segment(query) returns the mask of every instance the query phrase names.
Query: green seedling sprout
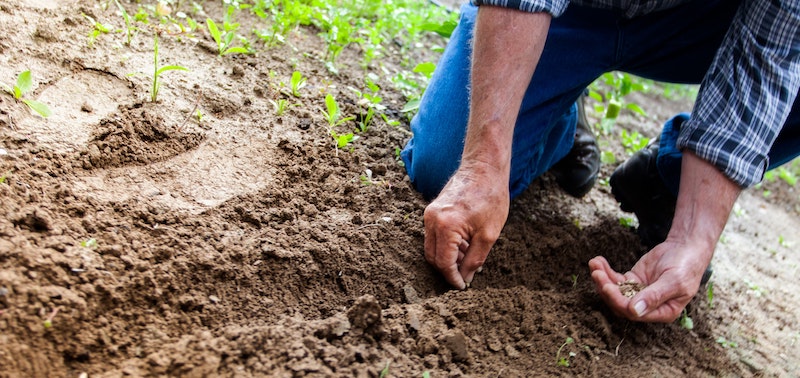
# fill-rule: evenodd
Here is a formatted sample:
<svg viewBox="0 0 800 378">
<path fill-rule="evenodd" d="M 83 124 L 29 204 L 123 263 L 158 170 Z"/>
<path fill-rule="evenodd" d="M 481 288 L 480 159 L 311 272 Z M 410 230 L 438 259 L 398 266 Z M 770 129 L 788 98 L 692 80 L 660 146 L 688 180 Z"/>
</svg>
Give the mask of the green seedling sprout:
<svg viewBox="0 0 800 378">
<path fill-rule="evenodd" d="M 98 245 L 98 243 L 96 239 L 94 238 L 90 238 L 80 243 L 81 247 L 93 249 L 97 247 Z"/>
<path fill-rule="evenodd" d="M 207 17 L 207 26 L 212 37 L 216 43 L 218 48 L 219 56 L 222 56 L 233 53 L 241 53 L 246 54 L 250 52 L 247 48 L 238 46 L 231 46 L 235 35 L 234 31 L 230 30 L 226 30 L 224 34 L 218 27 L 216 23 L 211 19 Z"/>
<path fill-rule="evenodd" d="M 138 29 L 134 25 L 133 27 L 132 21 L 130 16 L 125 9 L 118 0 L 114 0 L 121 13 L 123 17 L 125 24 L 125 30 L 126 40 L 125 44 L 129 47 L 135 34 Z"/>
<path fill-rule="evenodd" d="M 269 100 L 269 101 L 273 106 L 275 110 L 276 116 L 281 116 L 285 111 L 288 107 L 288 101 L 284 99 L 279 99 L 277 100 Z"/>
<path fill-rule="evenodd" d="M 728 340 L 724 337 L 721 336 L 714 340 L 724 348 L 738 348 L 738 343 L 731 341 Z"/>
<path fill-rule="evenodd" d="M 7 181 L 6 183 L 8 176 L 12 173 L 9 171 L 0 176 L 0 184 L 7 184 Z"/>
<path fill-rule="evenodd" d="M 713 299 L 714 297 L 714 285 L 713 281 L 709 281 L 706 289 L 706 293 L 708 302 L 708 307 L 713 309 L 714 307 Z"/>
<path fill-rule="evenodd" d="M 151 102 L 157 102 L 157 98 L 161 83 L 159 79 L 162 74 L 167 71 L 175 70 L 188 71 L 188 69 L 182 66 L 176 65 L 170 65 L 159 67 L 159 61 L 158 57 L 159 47 L 158 40 L 159 42 L 159 37 L 158 33 L 155 33 L 154 40 L 154 73 L 152 82 L 151 95 Z"/>
<path fill-rule="evenodd" d="M 686 309 L 684 309 L 680 318 L 679 322 L 681 327 L 687 330 L 692 330 L 694 325 L 693 322 L 692 318 L 688 316 Z"/>
<path fill-rule="evenodd" d="M 16 84 L 12 87 L 10 87 L 3 85 L 4 90 L 14 97 L 14 99 L 22 102 L 38 114 L 44 118 L 50 117 L 51 113 L 49 107 L 45 104 L 31 99 L 23 98 L 23 96 L 31 90 L 33 85 L 31 71 L 27 70 L 17 75 Z"/>
<path fill-rule="evenodd" d="M 291 94 L 295 97 L 301 97 L 300 89 L 302 89 L 307 83 L 307 78 L 303 76 L 301 72 L 295 70 L 292 74 L 290 82 L 291 86 Z"/>
<path fill-rule="evenodd" d="M 47 329 L 51 328 L 53 323 L 52 322 L 59 310 L 59 308 L 57 307 L 53 309 L 53 310 L 45 320 L 44 319 L 43 325 L 45 329 Z"/>
<path fill-rule="evenodd" d="M 389 374 L 390 365 L 391 361 L 389 361 L 391 360 L 387 361 L 386 365 L 382 370 L 380 373 L 379 378 L 384 378 L 388 376 Z"/>
<path fill-rule="evenodd" d="M 111 24 L 104 24 L 97 21 L 89 15 L 83 14 L 83 15 L 93 26 L 93 28 L 89 35 L 88 40 L 88 46 L 93 49 L 94 43 L 100 34 L 106 34 L 112 32 L 114 28 Z"/>
<path fill-rule="evenodd" d="M 569 367 L 571 362 L 568 360 L 576 355 L 574 352 L 569 352 L 567 356 L 562 357 L 561 354 L 562 350 L 566 345 L 574 343 L 574 339 L 571 337 L 567 337 L 564 343 L 561 345 L 557 351 L 556 362 L 558 366 Z"/>
<path fill-rule="evenodd" d="M 355 118 L 352 117 L 341 118 L 340 108 L 334 97 L 330 93 L 326 95 L 325 102 L 327 111 L 323 110 L 322 112 L 325 116 L 329 126 L 329 133 L 335 141 L 338 149 L 344 148 L 350 143 L 358 138 L 353 133 L 339 134 L 334 130 L 335 127 Z"/>
</svg>

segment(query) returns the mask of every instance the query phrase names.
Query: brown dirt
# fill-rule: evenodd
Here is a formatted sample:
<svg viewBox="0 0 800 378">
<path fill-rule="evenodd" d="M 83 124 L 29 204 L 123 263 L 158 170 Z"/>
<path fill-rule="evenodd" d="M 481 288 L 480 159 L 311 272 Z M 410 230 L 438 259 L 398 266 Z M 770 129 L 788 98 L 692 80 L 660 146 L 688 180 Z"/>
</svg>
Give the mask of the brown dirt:
<svg viewBox="0 0 800 378">
<path fill-rule="evenodd" d="M 80 13 L 119 24 L 120 20 L 94 2 L 13 0 L 0 4 L 0 81 L 9 85 L 22 70 L 31 69 L 38 85 L 31 96 L 50 105 L 55 115 L 43 121 L 6 95 L 0 95 L 0 187 L 0 376 L 242 376 L 341 376 L 376 377 L 388 364 L 390 376 L 542 376 L 800 376 L 800 321 L 796 214 L 754 192 L 744 193 L 714 258 L 713 301 L 702 291 L 687 308 L 695 326 L 691 332 L 676 325 L 636 324 L 614 317 L 593 291 L 586 261 L 604 254 L 619 270 L 632 265 L 642 248 L 634 234 L 618 223 L 619 212 L 607 186 L 601 184 L 584 200 L 574 200 L 558 190 L 547 175 L 513 203 L 508 223 L 483 271 L 468 291 L 451 291 L 422 258 L 424 200 L 411 188 L 394 152 L 408 140 L 407 121 L 397 128 L 378 122 L 346 151 L 335 150 L 320 112 L 325 91 L 334 93 L 347 114 L 357 113 L 356 96 L 347 87 L 360 87 L 362 74 L 356 46 L 344 51 L 338 77 L 327 72 L 319 56 L 324 46 L 314 31 L 301 29 L 291 35 L 288 44 L 256 55 L 219 57 L 209 51 L 210 37 L 200 32 L 198 40 L 163 38 L 161 62 L 185 65 L 191 72 L 166 72 L 159 103 L 149 103 L 149 76 L 127 74 L 152 71 L 151 33 L 142 31 L 131 47 L 120 46 L 121 34 L 100 35 L 93 49 L 85 41 L 90 28 Z M 655 135 L 658 122 L 689 105 L 649 95 L 634 99 L 651 112 L 650 118 L 623 117 L 620 126 Z M 270 70 L 286 83 L 294 68 L 311 77 L 302 97 L 283 117 L 276 117 L 269 100 L 283 96 L 271 88 Z M 403 98 L 382 75 L 380 82 L 390 117 L 398 118 Z M 389 73 L 399 69 L 399 58 L 394 54 L 381 63 Z M 186 120 L 196 105 L 204 115 L 202 121 Z M 569 367 L 557 365 L 557 354 L 569 357 Z M 206 11 L 219 17 L 220 9 L 205 3 Z M 369 168 L 372 182 L 360 179 Z M 605 165 L 604 178 L 614 169 Z M 798 202 L 789 195 L 790 209 Z M 369 71 L 384 75 L 376 65 Z"/>
</svg>

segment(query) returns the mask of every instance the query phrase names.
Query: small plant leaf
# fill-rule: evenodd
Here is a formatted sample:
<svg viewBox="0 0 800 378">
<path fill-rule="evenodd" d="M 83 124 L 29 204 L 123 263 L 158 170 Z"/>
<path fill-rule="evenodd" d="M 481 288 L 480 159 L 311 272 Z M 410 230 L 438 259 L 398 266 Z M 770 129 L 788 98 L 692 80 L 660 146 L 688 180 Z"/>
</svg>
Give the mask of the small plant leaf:
<svg viewBox="0 0 800 378">
<path fill-rule="evenodd" d="M 186 68 L 181 66 L 175 65 L 168 65 L 160 68 L 156 71 L 156 76 L 160 75 L 164 72 L 168 71 L 173 70 L 190 71 Z"/>
<path fill-rule="evenodd" d="M 215 22 L 211 19 L 207 17 L 207 24 L 210 34 L 217 44 L 219 47 L 221 44 L 221 33 Z"/>
<path fill-rule="evenodd" d="M 49 108 L 46 104 L 34 100 L 26 99 L 21 100 L 31 109 L 37 113 L 44 118 L 48 117 L 52 114 Z"/>
<path fill-rule="evenodd" d="M 224 55 L 235 53 L 246 54 L 250 53 L 250 51 L 244 47 L 232 47 L 227 49 L 221 54 Z"/>
<path fill-rule="evenodd" d="M 29 92 L 32 87 L 32 81 L 31 74 L 30 70 L 26 70 L 19 75 L 17 79 L 17 83 L 16 86 L 19 91 L 19 96 L 16 96 L 15 92 L 15 97 L 19 98 L 23 94 Z"/>
<path fill-rule="evenodd" d="M 627 109 L 637 113 L 643 116 L 647 115 L 643 108 L 642 108 L 637 104 L 633 103 L 629 103 L 625 105 Z"/>
</svg>

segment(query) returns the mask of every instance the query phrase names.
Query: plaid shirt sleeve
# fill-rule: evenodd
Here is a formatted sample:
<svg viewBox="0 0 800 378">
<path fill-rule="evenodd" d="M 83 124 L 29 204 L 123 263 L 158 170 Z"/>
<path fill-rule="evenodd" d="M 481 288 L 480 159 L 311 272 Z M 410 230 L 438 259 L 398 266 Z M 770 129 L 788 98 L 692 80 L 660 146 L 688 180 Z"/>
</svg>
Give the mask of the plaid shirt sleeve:
<svg viewBox="0 0 800 378">
<path fill-rule="evenodd" d="M 743 187 L 749 187 L 761 181 L 768 165 L 768 153 L 788 116 L 800 85 L 800 0 L 784 1 L 752 1 L 744 0 L 714 60 L 701 85 L 701 89 L 690 120 L 682 125 L 677 143 L 679 149 L 687 149 L 713 164 L 732 180 Z"/>
<path fill-rule="evenodd" d="M 489 5 L 498 6 L 516 9 L 528 12 L 543 12 L 550 13 L 553 17 L 557 17 L 564 13 L 570 0 L 471 0 L 473 5 Z"/>
</svg>

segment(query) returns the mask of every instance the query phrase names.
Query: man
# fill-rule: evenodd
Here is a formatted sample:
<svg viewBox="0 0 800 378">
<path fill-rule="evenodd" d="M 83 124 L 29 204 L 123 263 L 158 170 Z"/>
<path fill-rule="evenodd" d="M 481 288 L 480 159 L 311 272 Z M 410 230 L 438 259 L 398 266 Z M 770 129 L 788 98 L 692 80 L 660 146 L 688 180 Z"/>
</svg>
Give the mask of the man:
<svg viewBox="0 0 800 378">
<path fill-rule="evenodd" d="M 616 170 L 611 180 L 612 190 L 624 210 L 636 213 L 643 241 L 653 247 L 624 275 L 613 270 L 602 256 L 588 262 L 598 293 L 616 314 L 636 321 L 672 322 L 696 293 L 739 191 L 760 182 L 765 170 L 789 161 L 800 153 L 800 107 L 795 100 L 800 84 L 800 1 L 700 0 L 475 0 L 462 8 L 461 21 L 447 46 L 411 126 L 414 135 L 402 153 L 411 181 L 431 203 L 425 210 L 425 257 L 456 288 L 465 289 L 483 263 L 507 220 L 510 199 L 521 193 L 536 177 L 551 169 L 566 192 L 580 197 L 594 184 L 598 166 L 596 145 L 585 122 L 578 122 L 576 101 L 586 86 L 604 72 L 618 70 L 661 81 L 702 84 L 692 115 L 676 116 L 666 124 L 658 143 L 640 152 Z M 630 299 L 621 294 L 616 283 L 631 280 L 648 286 Z"/>
</svg>

